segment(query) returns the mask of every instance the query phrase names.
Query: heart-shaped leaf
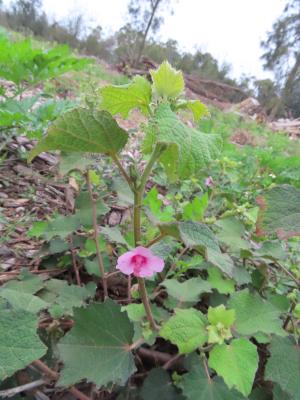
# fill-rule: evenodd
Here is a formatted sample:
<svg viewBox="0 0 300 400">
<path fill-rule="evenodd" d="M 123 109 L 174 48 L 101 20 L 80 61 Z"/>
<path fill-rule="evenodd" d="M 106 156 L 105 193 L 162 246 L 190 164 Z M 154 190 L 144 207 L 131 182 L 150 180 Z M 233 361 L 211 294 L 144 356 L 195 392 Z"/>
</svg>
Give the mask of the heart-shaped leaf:
<svg viewBox="0 0 300 400">
<path fill-rule="evenodd" d="M 97 153 L 114 154 L 121 150 L 126 144 L 128 136 L 126 132 L 118 126 L 117 122 L 113 118 L 107 111 L 94 111 L 82 108 L 78 108 L 67 112 L 58 118 L 49 128 L 47 136 L 40 141 L 37 145 L 29 154 L 29 160 L 31 160 L 40 153 L 44 151 L 57 150 L 68 152 L 82 152 Z"/>
</svg>

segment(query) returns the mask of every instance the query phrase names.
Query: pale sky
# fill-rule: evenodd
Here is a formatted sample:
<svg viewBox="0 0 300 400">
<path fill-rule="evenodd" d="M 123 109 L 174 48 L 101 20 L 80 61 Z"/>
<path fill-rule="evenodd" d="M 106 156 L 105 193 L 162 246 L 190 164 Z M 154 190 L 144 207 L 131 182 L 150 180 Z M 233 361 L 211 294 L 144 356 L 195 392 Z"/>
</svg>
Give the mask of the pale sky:
<svg viewBox="0 0 300 400">
<path fill-rule="evenodd" d="M 165 17 L 165 21 L 156 37 L 164 41 L 170 38 L 178 41 L 181 49 L 191 51 L 197 48 L 210 53 L 221 62 L 225 61 L 233 65 L 232 76 L 238 78 L 243 73 L 254 75 L 260 79 L 271 75 L 263 70 L 260 58 L 262 52 L 260 45 L 261 40 L 265 38 L 267 32 L 271 30 L 273 22 L 279 17 L 282 12 L 287 0 L 171 0 L 174 13 Z M 126 20 L 128 0 L 43 0 L 45 11 L 50 15 L 54 16 L 58 19 L 68 18 L 73 13 L 82 12 L 96 24 L 100 24 L 105 32 L 112 33 L 120 28 Z M 6 4 L 12 0 L 6 0 Z"/>
</svg>

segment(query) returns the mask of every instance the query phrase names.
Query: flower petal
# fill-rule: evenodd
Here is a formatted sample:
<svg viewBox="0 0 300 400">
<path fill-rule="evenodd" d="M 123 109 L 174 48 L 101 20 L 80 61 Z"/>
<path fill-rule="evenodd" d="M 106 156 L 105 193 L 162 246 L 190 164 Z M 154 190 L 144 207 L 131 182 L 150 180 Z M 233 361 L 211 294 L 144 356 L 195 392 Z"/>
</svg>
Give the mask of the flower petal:
<svg viewBox="0 0 300 400">
<path fill-rule="evenodd" d="M 117 263 L 117 267 L 115 267 L 125 274 L 129 275 L 133 273 L 133 266 L 131 262 L 132 257 L 134 256 L 134 252 L 132 251 L 130 251 L 123 254 L 123 255 L 119 257 Z"/>
<path fill-rule="evenodd" d="M 152 277 L 154 273 L 154 271 L 150 269 L 145 266 L 139 271 L 139 273 L 134 276 L 143 277 Z"/>
<path fill-rule="evenodd" d="M 146 258 L 149 258 L 154 255 L 153 254 L 149 249 L 141 246 L 139 246 L 132 251 L 137 255 L 137 254 L 142 256 Z"/>
<path fill-rule="evenodd" d="M 153 271 L 157 272 L 161 272 L 163 270 L 164 266 L 164 260 L 159 257 L 152 255 L 148 260 L 147 266 L 150 265 L 150 267 Z"/>
</svg>

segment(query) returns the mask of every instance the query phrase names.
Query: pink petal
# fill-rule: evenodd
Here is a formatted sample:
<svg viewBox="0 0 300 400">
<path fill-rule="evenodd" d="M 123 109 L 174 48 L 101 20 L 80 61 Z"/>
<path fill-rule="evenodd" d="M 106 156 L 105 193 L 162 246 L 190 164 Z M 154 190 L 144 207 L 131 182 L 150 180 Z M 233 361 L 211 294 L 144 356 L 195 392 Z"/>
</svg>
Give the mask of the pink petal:
<svg viewBox="0 0 300 400">
<path fill-rule="evenodd" d="M 152 256 L 153 256 L 152 252 L 147 248 L 140 246 L 139 246 L 133 250 L 134 253 L 145 257 L 148 258 Z"/>
<path fill-rule="evenodd" d="M 152 255 L 148 260 L 148 264 L 153 271 L 157 272 L 161 272 L 163 270 L 164 266 L 164 260 L 159 257 Z"/>
<path fill-rule="evenodd" d="M 135 276 L 144 277 L 152 277 L 154 273 L 153 270 L 150 269 L 146 267 L 142 267 L 144 268 L 141 268 L 140 272 Z"/>
<path fill-rule="evenodd" d="M 133 273 L 133 267 L 131 263 L 131 260 L 134 254 L 134 251 L 130 251 L 123 254 L 123 255 L 119 257 L 117 263 L 117 267 L 115 267 L 125 274 L 129 275 Z"/>
</svg>

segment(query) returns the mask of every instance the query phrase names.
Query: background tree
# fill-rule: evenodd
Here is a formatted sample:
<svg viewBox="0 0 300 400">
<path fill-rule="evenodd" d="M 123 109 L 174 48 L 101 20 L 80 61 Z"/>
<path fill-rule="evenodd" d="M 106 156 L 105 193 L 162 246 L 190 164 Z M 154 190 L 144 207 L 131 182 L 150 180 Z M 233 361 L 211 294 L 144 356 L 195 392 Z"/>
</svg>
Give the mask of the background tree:
<svg viewBox="0 0 300 400">
<path fill-rule="evenodd" d="M 164 9 L 168 8 L 170 4 L 170 0 L 129 0 L 128 11 L 130 18 L 130 25 L 136 32 L 136 47 L 135 45 L 136 53 L 132 63 L 137 66 L 139 63 L 145 47 L 146 41 L 150 33 L 155 33 L 159 28 L 164 20 L 163 15 L 163 5 Z"/>
<path fill-rule="evenodd" d="M 295 105 L 295 90 L 298 90 L 300 78 L 300 0 L 289 0 L 284 9 L 282 16 L 274 23 L 272 32 L 269 33 L 267 39 L 261 43 L 265 52 L 262 57 L 264 61 L 264 68 L 275 72 L 275 79 L 281 90 L 281 98 L 283 106 L 287 109 L 290 108 L 296 117 L 300 115 L 300 101 L 299 96 Z M 272 113 L 277 115 L 281 105 L 277 103 Z"/>
</svg>

